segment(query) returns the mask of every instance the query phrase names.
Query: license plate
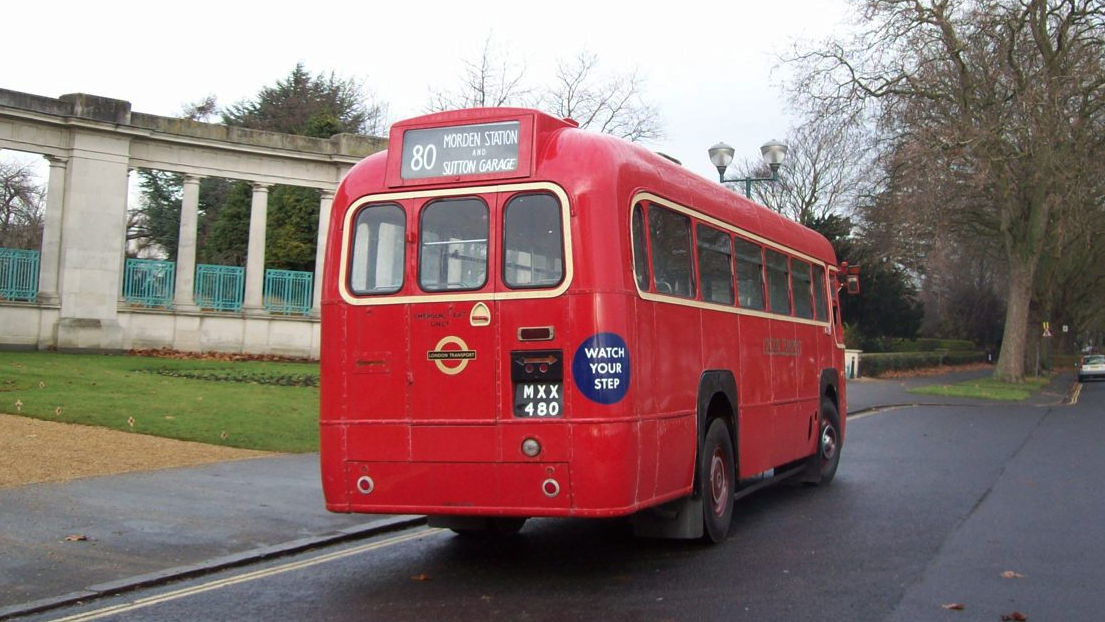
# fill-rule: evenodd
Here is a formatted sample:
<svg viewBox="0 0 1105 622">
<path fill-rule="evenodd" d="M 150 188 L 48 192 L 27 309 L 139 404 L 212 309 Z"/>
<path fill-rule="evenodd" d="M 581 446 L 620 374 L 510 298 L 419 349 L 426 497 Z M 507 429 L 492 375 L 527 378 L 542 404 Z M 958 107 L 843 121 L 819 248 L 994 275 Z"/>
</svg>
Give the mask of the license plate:
<svg viewBox="0 0 1105 622">
<path fill-rule="evenodd" d="M 520 383 L 515 385 L 514 398 L 514 416 L 525 418 L 551 418 L 561 416 L 563 407 L 561 382 L 553 383 Z"/>
</svg>

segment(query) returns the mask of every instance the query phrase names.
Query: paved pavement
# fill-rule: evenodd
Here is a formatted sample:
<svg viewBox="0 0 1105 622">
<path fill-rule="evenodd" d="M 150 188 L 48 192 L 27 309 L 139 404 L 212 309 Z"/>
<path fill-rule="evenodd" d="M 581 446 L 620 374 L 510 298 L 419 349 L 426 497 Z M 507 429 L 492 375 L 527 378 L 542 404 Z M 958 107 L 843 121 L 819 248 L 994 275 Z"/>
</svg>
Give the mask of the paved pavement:
<svg viewBox="0 0 1105 622">
<path fill-rule="evenodd" d="M 297 551 L 337 541 L 356 538 L 425 521 L 422 517 L 408 517 L 331 514 L 324 509 L 317 454 L 289 455 L 128 474 L 86 478 L 72 481 L 0 488 L 0 620 L 14 616 Z M 67 541 L 74 536 L 88 539 Z"/>
<path fill-rule="evenodd" d="M 322 500 L 317 454 L 290 455 L 139 473 L 89 478 L 62 483 L 34 484 L 0 490 L 0 620 L 288 553 L 346 539 L 353 539 L 422 522 L 423 517 L 340 515 L 327 513 Z M 929 377 L 891 380 L 861 379 L 848 383 L 849 412 L 856 414 L 876 408 L 910 404 L 979 404 L 971 400 L 957 400 L 909 394 L 907 388 L 985 376 L 988 370 Z M 1072 376 L 1064 373 L 1032 400 L 1041 404 L 1062 402 L 1072 384 Z M 69 541 L 71 535 L 86 538 Z"/>
</svg>

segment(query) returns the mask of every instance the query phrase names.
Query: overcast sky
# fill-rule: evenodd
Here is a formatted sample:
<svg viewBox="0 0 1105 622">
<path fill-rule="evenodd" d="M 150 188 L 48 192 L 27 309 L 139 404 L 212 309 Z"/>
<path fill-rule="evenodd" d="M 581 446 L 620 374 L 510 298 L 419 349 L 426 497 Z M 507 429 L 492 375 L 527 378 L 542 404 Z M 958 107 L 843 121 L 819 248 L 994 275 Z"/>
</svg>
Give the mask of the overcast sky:
<svg viewBox="0 0 1105 622">
<path fill-rule="evenodd" d="M 389 120 L 396 121 L 424 113 L 432 91 L 456 87 L 465 59 L 478 59 L 488 35 L 526 68 L 527 82 L 540 83 L 550 78 L 557 58 L 571 58 L 584 49 L 599 55 L 601 71 L 619 72 L 637 68 L 646 79 L 646 97 L 662 111 L 666 138 L 648 146 L 680 159 L 689 170 L 715 178 L 705 150 L 722 139 L 737 148 L 737 158 L 758 156 L 758 147 L 771 138 L 782 138 L 792 124 L 780 86 L 786 74 L 776 60 L 794 41 L 821 39 L 846 27 L 847 0 L 712 1 L 688 0 L 661 3 L 500 1 L 466 2 L 432 0 L 406 1 L 222 3 L 106 2 L 6 2 L 3 10 L 5 59 L 0 72 L 0 88 L 53 97 L 78 91 L 130 101 L 135 112 L 177 116 L 185 105 L 213 93 L 224 106 L 253 96 L 263 87 L 287 76 L 298 61 L 312 73 L 329 72 L 362 81 L 389 109 Z"/>
</svg>

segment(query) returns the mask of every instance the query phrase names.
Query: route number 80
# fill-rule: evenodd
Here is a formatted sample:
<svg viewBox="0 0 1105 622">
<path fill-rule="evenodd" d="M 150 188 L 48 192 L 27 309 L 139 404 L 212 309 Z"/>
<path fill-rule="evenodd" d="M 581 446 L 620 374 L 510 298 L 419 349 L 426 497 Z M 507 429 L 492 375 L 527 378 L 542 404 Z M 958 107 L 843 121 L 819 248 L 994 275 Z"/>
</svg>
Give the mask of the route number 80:
<svg viewBox="0 0 1105 622">
<path fill-rule="evenodd" d="M 428 145 L 415 145 L 412 150 L 410 166 L 411 171 L 432 170 L 436 163 L 436 146 L 432 144 Z"/>
</svg>

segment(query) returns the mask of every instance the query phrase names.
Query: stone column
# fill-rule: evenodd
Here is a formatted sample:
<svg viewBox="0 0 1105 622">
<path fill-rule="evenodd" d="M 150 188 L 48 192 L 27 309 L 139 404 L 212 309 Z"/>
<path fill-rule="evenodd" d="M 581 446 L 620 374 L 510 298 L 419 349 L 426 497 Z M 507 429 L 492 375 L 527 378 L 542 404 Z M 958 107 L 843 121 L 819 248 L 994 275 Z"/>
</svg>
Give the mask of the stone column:
<svg viewBox="0 0 1105 622">
<path fill-rule="evenodd" d="M 264 260 L 266 237 L 267 209 L 268 194 L 271 184 L 254 183 L 252 195 L 245 287 L 244 308 L 248 313 L 263 313 Z"/>
<path fill-rule="evenodd" d="M 66 181 L 67 157 L 45 156 L 49 163 L 49 172 L 45 218 L 40 260 L 38 299 L 41 303 L 54 304 L 59 303 L 58 286 L 58 275 L 61 251 L 61 233 Z"/>
<path fill-rule="evenodd" d="M 117 313 L 122 281 L 121 269 L 125 252 L 130 136 L 86 129 L 74 126 L 71 132 L 63 201 L 64 216 L 61 220 L 61 247 L 57 281 L 60 304 L 59 318 L 56 327 L 56 347 L 61 351 L 93 349 L 111 351 L 123 350 L 123 329 Z"/>
<path fill-rule="evenodd" d="M 177 246 L 174 303 L 174 307 L 181 310 L 196 310 L 194 295 L 194 282 L 196 265 L 199 189 L 201 177 L 194 175 L 185 175 L 183 179 L 183 195 Z"/>
<path fill-rule="evenodd" d="M 313 303 L 311 314 L 317 317 L 320 313 L 322 282 L 331 209 L 334 197 L 334 192 L 329 190 L 323 190 L 321 194 L 315 266 L 313 280 Z"/>
</svg>

